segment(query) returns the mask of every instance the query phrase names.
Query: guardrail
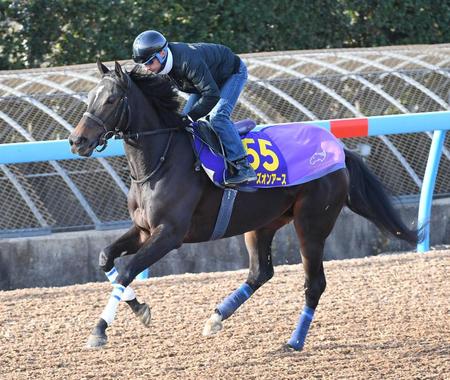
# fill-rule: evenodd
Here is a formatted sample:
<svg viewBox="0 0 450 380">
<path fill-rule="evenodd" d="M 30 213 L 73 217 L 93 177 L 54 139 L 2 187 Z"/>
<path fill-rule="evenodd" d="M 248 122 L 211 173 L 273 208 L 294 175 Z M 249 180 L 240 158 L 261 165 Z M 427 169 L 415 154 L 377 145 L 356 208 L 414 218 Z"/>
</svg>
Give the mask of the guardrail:
<svg viewBox="0 0 450 380">
<path fill-rule="evenodd" d="M 318 125 L 331 131 L 336 137 L 341 138 L 424 132 L 433 131 L 433 137 L 423 181 L 420 197 L 418 220 L 418 225 L 424 227 L 425 240 L 417 246 L 417 251 L 422 252 L 429 250 L 430 238 L 429 223 L 431 212 L 432 198 L 446 131 L 450 129 L 450 111 L 393 115 L 346 119 L 313 121 L 304 123 Z M 11 164 L 55 160 L 84 159 L 71 153 L 67 139 L 55 141 L 31 142 L 0 145 L 0 164 Z M 94 152 L 94 158 L 124 155 L 123 143 L 119 140 L 111 140 L 108 144 L 108 148 L 102 152 Z"/>
</svg>

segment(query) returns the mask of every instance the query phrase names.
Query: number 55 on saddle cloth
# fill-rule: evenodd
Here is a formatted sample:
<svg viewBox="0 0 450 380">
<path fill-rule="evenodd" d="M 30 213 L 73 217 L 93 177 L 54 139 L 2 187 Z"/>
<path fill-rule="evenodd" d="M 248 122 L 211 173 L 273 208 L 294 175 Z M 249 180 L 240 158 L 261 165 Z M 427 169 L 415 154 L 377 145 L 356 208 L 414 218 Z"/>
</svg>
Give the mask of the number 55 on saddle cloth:
<svg viewBox="0 0 450 380">
<path fill-rule="evenodd" d="M 284 186 L 293 186 L 311 181 L 345 167 L 345 157 L 342 144 L 328 131 L 321 127 L 304 123 L 289 123 L 276 125 L 261 125 L 241 136 L 243 144 L 247 151 L 249 162 L 257 174 L 257 179 L 247 185 L 256 188 L 268 188 Z M 224 181 L 225 165 L 223 157 L 217 154 L 194 133 L 194 145 L 203 168 L 213 182 L 217 185 L 222 186 Z"/>
</svg>

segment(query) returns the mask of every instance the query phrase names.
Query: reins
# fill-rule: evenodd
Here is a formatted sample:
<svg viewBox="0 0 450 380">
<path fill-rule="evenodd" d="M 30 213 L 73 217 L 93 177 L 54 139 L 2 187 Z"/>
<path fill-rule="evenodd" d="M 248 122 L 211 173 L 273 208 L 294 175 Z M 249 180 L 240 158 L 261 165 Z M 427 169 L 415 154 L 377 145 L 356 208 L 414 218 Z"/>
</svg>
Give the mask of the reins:
<svg viewBox="0 0 450 380">
<path fill-rule="evenodd" d="M 120 131 L 114 134 L 114 139 L 135 140 L 139 139 L 140 137 L 145 136 L 154 135 L 163 133 L 176 132 L 180 131 L 180 129 L 176 127 L 171 127 L 173 128 L 166 128 L 150 131 L 143 132 L 129 133 L 124 133 Z"/>
<path fill-rule="evenodd" d="M 161 157 L 160 157 L 156 166 L 152 171 L 152 172 L 141 179 L 137 179 L 133 177 L 134 176 L 130 174 L 131 181 L 135 183 L 140 185 L 143 184 L 152 178 L 158 171 L 161 167 L 165 161 L 170 145 L 173 135 L 173 131 L 171 131 L 165 148 L 163 153 Z"/>
</svg>

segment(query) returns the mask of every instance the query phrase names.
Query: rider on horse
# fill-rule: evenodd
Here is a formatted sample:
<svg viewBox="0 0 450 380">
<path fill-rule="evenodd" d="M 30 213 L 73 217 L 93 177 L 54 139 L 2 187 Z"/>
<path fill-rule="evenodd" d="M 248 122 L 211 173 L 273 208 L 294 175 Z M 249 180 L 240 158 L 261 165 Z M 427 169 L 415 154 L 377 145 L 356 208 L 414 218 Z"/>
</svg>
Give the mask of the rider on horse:
<svg viewBox="0 0 450 380">
<path fill-rule="evenodd" d="M 167 42 L 166 38 L 157 31 L 149 30 L 138 35 L 133 44 L 133 62 L 144 65 L 146 69 L 156 74 L 167 75 L 174 85 L 181 91 L 191 94 L 183 110 L 183 120 L 186 126 L 192 126 L 195 121 L 208 115 L 212 126 L 219 136 L 224 146 L 227 159 L 234 163 L 234 168 L 230 167 L 225 179 L 225 184 L 232 186 L 256 180 L 256 174 L 247 161 L 247 156 L 239 135 L 230 118 L 232 112 L 247 80 L 247 69 L 243 61 L 227 47 L 220 44 Z"/>
</svg>

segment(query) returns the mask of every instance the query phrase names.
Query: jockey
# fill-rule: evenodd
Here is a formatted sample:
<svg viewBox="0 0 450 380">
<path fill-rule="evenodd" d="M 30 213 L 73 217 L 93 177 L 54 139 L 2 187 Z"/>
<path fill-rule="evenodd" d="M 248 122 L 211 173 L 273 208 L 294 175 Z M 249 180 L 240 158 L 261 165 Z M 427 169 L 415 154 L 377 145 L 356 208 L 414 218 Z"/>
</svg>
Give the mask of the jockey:
<svg viewBox="0 0 450 380">
<path fill-rule="evenodd" d="M 247 80 L 247 69 L 243 61 L 227 47 L 220 44 L 167 42 L 166 38 L 160 33 L 152 30 L 141 32 L 133 42 L 133 59 L 135 63 L 144 65 L 147 70 L 160 75 L 167 75 L 179 90 L 191 94 L 183 110 L 183 120 L 186 126 L 190 126 L 195 121 L 208 115 L 212 126 L 218 134 L 224 146 L 227 159 L 233 162 L 236 167 L 227 171 L 224 184 L 232 186 L 256 180 L 256 174 L 247 161 L 247 156 L 239 135 L 230 118 L 232 112 Z"/>
</svg>

